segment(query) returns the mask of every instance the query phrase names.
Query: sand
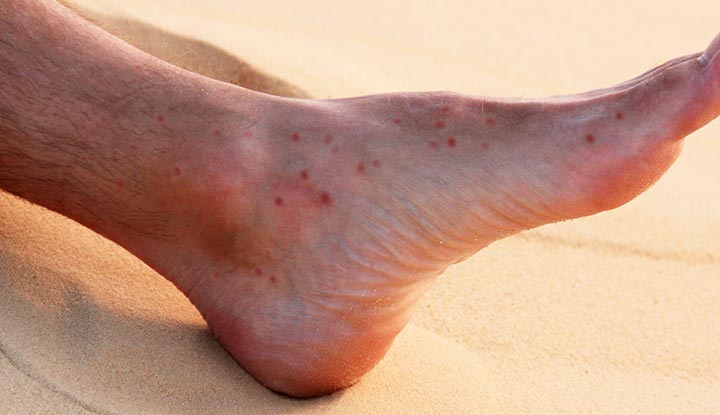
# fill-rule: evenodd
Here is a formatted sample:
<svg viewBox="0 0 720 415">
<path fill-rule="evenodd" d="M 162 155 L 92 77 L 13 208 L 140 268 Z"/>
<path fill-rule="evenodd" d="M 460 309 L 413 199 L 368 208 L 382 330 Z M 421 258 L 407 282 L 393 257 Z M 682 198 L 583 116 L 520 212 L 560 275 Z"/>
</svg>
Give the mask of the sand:
<svg viewBox="0 0 720 415">
<path fill-rule="evenodd" d="M 656 187 L 621 209 L 588 218 L 544 227 L 497 242 L 462 264 L 450 268 L 422 302 L 419 312 L 398 338 L 386 358 L 354 388 L 324 398 L 300 401 L 277 396 L 251 380 L 210 336 L 200 316 L 173 286 L 116 245 L 57 215 L 0 193 L 0 413 L 17 414 L 548 414 L 718 414 L 720 408 L 720 121 L 689 136 L 683 155 Z M 548 2 L 396 1 L 261 2 L 242 6 L 230 0 L 76 1 L 80 7 L 129 39 L 155 38 L 151 52 L 188 66 L 207 61 L 196 70 L 278 94 L 327 98 L 401 90 L 451 90 L 498 96 L 537 96 L 576 92 L 620 82 L 668 59 L 703 49 L 719 30 L 720 2 L 693 0 L 660 5 L 652 1 Z"/>
</svg>

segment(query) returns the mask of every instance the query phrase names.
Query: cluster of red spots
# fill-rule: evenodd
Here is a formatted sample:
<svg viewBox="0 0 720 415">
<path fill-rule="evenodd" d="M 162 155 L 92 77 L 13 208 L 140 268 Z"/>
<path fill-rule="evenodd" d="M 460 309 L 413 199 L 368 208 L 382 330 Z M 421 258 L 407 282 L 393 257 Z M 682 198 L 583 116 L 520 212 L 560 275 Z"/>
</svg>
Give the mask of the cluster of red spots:
<svg viewBox="0 0 720 415">
<path fill-rule="evenodd" d="M 364 174 L 366 170 L 366 168 L 365 163 L 361 162 L 360 162 L 357 167 L 356 169 L 359 175 L 360 174 Z M 373 159 L 371 163 L 373 167 L 377 168 L 381 166 L 382 164 L 380 160 L 377 159 Z"/>
<path fill-rule="evenodd" d="M 595 141 L 595 137 L 593 135 L 589 134 L 585 137 L 585 141 L 588 143 L 594 143 Z"/>
<path fill-rule="evenodd" d="M 320 200 L 323 205 L 331 205 L 332 203 L 332 199 L 328 192 L 323 192 L 321 195 Z"/>
<path fill-rule="evenodd" d="M 263 270 L 260 268 L 258 267 L 254 269 L 254 273 L 259 277 L 262 277 L 264 274 Z M 271 274 L 269 278 L 270 283 L 275 284 L 277 281 L 277 277 L 273 274 Z"/>
<path fill-rule="evenodd" d="M 323 140 L 325 144 L 331 144 L 333 140 L 333 136 L 329 134 L 326 134 Z"/>
<path fill-rule="evenodd" d="M 284 204 L 284 200 L 280 197 L 276 197 L 275 200 L 275 204 L 278 206 L 282 206 Z"/>
<path fill-rule="evenodd" d="M 496 123 L 494 118 L 490 117 L 487 117 L 485 121 L 487 125 L 492 126 Z"/>
<path fill-rule="evenodd" d="M 158 115 L 157 118 L 156 117 L 158 123 L 163 124 L 165 122 L 165 118 L 164 115 Z"/>
<path fill-rule="evenodd" d="M 624 117 L 623 113 L 621 112 L 617 112 L 615 116 L 617 120 L 622 120 Z"/>
<path fill-rule="evenodd" d="M 440 120 L 435 123 L 435 128 L 437 129 L 441 129 L 445 128 L 446 125 L 445 122 Z"/>
<path fill-rule="evenodd" d="M 302 172 L 301 170 L 300 177 L 304 180 L 308 180 L 309 176 L 309 174 L 307 170 L 303 170 Z"/>
<path fill-rule="evenodd" d="M 399 118 L 395 118 L 391 121 L 395 124 L 399 124 L 403 121 Z"/>
<path fill-rule="evenodd" d="M 300 134 L 298 133 L 293 133 L 291 136 L 292 141 L 295 142 L 299 142 L 300 140 Z"/>
<path fill-rule="evenodd" d="M 253 133 L 251 131 L 248 130 L 244 131 L 243 136 L 243 137 L 247 138 L 251 138 L 253 137 Z"/>
<path fill-rule="evenodd" d="M 457 143 L 455 138 L 453 137 L 449 137 L 447 141 L 447 143 L 448 147 L 452 148 L 456 147 Z"/>
</svg>

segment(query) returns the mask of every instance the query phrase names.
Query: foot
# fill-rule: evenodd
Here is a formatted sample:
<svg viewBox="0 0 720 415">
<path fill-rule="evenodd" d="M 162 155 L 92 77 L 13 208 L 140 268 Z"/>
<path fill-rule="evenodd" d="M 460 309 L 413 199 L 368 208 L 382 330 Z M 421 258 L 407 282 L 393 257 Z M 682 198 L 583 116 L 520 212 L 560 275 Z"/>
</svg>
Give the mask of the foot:
<svg viewBox="0 0 720 415">
<path fill-rule="evenodd" d="M 227 115 L 203 129 L 206 140 L 187 141 L 171 151 L 158 168 L 158 203 L 169 223 L 164 240 L 135 237 L 120 242 L 176 284 L 201 311 L 215 336 L 242 367 L 269 388 L 297 397 L 325 394 L 353 384 L 381 359 L 400 330 L 406 325 L 419 299 L 445 269 L 500 238 L 544 224 L 592 214 L 622 205 L 648 188 L 664 173 L 680 153 L 683 137 L 720 114 L 720 36 L 704 53 L 677 59 L 623 85 L 584 94 L 538 100 L 494 100 L 448 93 L 394 94 L 330 101 L 301 101 L 259 96 L 257 122 L 240 123 L 235 115 Z M 158 122 L 172 129 L 171 116 L 158 116 Z"/>
</svg>

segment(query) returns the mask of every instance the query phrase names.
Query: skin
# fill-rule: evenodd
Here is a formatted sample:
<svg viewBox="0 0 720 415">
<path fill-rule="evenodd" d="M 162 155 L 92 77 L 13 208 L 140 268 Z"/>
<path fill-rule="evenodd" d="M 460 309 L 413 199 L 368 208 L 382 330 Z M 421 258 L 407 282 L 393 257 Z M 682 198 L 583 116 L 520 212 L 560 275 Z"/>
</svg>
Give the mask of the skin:
<svg viewBox="0 0 720 415">
<path fill-rule="evenodd" d="M 57 3 L 32 0 L 8 0 L 0 13 L 0 188 L 69 217 L 120 244 L 179 287 L 201 311 L 214 335 L 243 368 L 269 388 L 293 396 L 318 396 L 352 385 L 381 359 L 411 315 L 420 297 L 446 268 L 499 239 L 543 224 L 589 215 L 620 206 L 647 189 L 668 169 L 680 152 L 684 137 L 720 114 L 720 36 L 702 53 L 680 58 L 616 87 L 577 95 L 534 100 L 501 100 L 450 93 L 399 93 L 339 100 L 295 100 L 265 95 L 181 70 L 135 49 L 80 18 Z"/>
</svg>

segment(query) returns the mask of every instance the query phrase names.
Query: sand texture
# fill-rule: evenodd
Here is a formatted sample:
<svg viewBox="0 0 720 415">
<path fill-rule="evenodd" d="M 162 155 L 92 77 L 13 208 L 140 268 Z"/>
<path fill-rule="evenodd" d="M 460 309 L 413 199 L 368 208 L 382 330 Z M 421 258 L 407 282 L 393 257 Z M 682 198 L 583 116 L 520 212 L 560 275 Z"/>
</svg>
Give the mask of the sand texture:
<svg viewBox="0 0 720 415">
<path fill-rule="evenodd" d="M 588 414 L 717 415 L 720 411 L 720 124 L 718 120 L 689 137 L 681 157 L 656 187 L 621 209 L 588 218 L 545 227 L 497 242 L 462 264 L 450 268 L 422 302 L 419 311 L 383 361 L 355 387 L 328 397 L 305 401 L 283 398 L 261 387 L 236 364 L 210 335 L 200 316 L 178 290 L 124 250 L 80 226 L 53 213 L 0 193 L 0 414 Z M 401 90 L 451 90 L 496 96 L 544 96 L 577 92 L 621 82 L 671 58 L 702 50 L 719 30 L 720 2 L 697 0 L 670 3 L 612 0 L 598 2 L 536 1 L 267 1 L 263 2 L 155 0 L 77 0 L 76 5 L 131 42 L 157 39 L 146 46 L 149 52 L 219 79 L 286 96 L 332 98 Z"/>
</svg>

